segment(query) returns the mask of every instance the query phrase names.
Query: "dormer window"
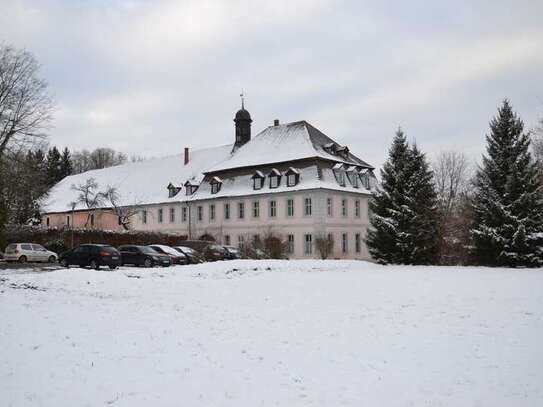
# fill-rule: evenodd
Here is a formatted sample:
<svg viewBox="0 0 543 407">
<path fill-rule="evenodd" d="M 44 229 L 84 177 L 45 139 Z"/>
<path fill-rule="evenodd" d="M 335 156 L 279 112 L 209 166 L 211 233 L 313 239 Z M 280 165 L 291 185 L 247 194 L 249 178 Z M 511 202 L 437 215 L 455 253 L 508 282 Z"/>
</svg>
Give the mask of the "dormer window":
<svg viewBox="0 0 543 407">
<path fill-rule="evenodd" d="M 220 191 L 222 184 L 222 179 L 216 176 L 214 176 L 210 181 L 211 189 L 211 193 L 214 194 L 218 193 Z"/>
<path fill-rule="evenodd" d="M 171 183 L 169 183 L 168 187 L 167 185 L 168 193 L 168 197 L 171 198 L 175 196 L 181 191 L 182 187 L 180 186 L 176 186 Z"/>
<path fill-rule="evenodd" d="M 351 184 L 354 188 L 358 188 L 359 186 L 359 174 L 355 166 L 350 166 L 352 167 L 347 168 L 346 173 L 349 180 Z"/>
<path fill-rule="evenodd" d="M 276 168 L 272 169 L 269 175 L 270 184 L 270 188 L 278 188 L 280 184 L 281 176 L 281 174 Z"/>
<path fill-rule="evenodd" d="M 264 175 L 261 171 L 256 171 L 254 175 L 252 176 L 253 184 L 253 189 L 255 190 L 259 190 L 263 188 L 265 176 Z"/>
<path fill-rule="evenodd" d="M 323 146 L 324 149 L 331 154 L 335 155 L 336 154 L 336 150 L 338 146 L 336 143 L 332 142 L 331 142 L 324 145 Z"/>
<path fill-rule="evenodd" d="M 287 187 L 292 187 L 298 184 L 300 176 L 300 171 L 295 168 L 291 167 L 285 172 L 285 176 L 287 177 Z"/>
<path fill-rule="evenodd" d="M 364 188 L 369 190 L 370 188 L 370 179 L 369 170 L 367 169 L 363 169 L 359 171 L 359 178 Z"/>
<path fill-rule="evenodd" d="M 184 184 L 186 191 L 186 195 L 189 196 L 195 193 L 198 188 L 198 186 L 197 184 L 193 184 L 189 181 L 188 181 Z"/>
<path fill-rule="evenodd" d="M 339 163 L 333 166 L 333 172 L 336 179 L 336 180 L 340 186 L 344 186 L 346 185 L 345 180 L 345 171 L 342 164 Z"/>
<path fill-rule="evenodd" d="M 346 146 L 340 146 L 336 148 L 336 154 L 340 155 L 345 158 L 348 158 L 349 154 L 349 148 Z"/>
</svg>

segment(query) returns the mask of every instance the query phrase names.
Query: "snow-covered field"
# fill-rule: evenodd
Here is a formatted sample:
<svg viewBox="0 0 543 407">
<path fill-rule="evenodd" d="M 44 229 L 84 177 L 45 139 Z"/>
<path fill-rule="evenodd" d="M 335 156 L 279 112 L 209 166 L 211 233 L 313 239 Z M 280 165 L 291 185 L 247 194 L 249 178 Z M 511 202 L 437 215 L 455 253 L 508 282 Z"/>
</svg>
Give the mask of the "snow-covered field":
<svg viewBox="0 0 543 407">
<path fill-rule="evenodd" d="M 116 272 L 74 269 L 43 273 L 11 274 L 5 270 L 0 277 L 0 406 L 322 406 L 543 406 L 543 270 L 522 270 L 421 267 L 383 267 L 364 262 L 330 261 L 237 261 L 157 269 L 124 268 Z"/>
</svg>

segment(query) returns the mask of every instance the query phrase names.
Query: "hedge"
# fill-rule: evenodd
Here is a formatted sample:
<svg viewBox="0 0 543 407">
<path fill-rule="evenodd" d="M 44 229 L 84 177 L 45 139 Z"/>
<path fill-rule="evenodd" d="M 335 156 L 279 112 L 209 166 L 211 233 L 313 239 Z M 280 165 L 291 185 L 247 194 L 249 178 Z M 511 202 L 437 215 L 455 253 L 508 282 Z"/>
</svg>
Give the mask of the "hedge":
<svg viewBox="0 0 543 407">
<path fill-rule="evenodd" d="M 181 245 L 182 242 L 188 239 L 186 235 L 172 233 L 167 233 L 144 231 L 114 231 L 89 229 L 47 228 L 39 226 L 29 226 L 7 225 L 5 229 L 5 233 L 4 237 L 6 246 L 11 243 L 33 243 L 40 244 L 57 253 L 64 251 L 72 247 L 72 235 L 74 247 L 78 245 L 88 243 L 107 244 L 117 247 L 121 245 L 130 244 L 138 245 L 161 244 L 172 246 Z"/>
</svg>

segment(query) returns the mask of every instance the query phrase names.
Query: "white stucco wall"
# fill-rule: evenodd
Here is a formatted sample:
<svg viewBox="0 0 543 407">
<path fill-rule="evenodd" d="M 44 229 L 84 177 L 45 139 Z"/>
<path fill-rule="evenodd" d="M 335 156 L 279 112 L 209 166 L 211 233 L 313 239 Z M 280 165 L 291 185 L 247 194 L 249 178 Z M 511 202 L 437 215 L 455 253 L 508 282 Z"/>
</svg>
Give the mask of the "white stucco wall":
<svg viewBox="0 0 543 407">
<path fill-rule="evenodd" d="M 147 212 L 147 223 L 143 223 L 141 215 L 134 217 L 133 228 L 143 230 L 171 231 L 190 235 L 193 240 L 206 233 L 214 236 L 218 241 L 225 243 L 226 236 L 230 236 L 230 244 L 237 245 L 239 235 L 246 240 L 257 234 L 262 237 L 268 233 L 280 234 L 286 239 L 288 234 L 294 235 L 294 252 L 290 258 L 318 258 L 319 254 L 314 245 L 317 236 L 325 236 L 329 233 L 333 233 L 334 243 L 332 258 L 368 259 L 369 255 L 363 240 L 369 223 L 368 214 L 368 196 L 364 194 L 321 189 L 317 190 L 285 192 L 229 198 L 228 197 L 184 203 L 151 205 L 144 208 Z M 305 235 L 312 235 L 313 246 L 311 255 L 304 252 Z M 287 199 L 294 199 L 294 216 L 287 216 Z M 310 216 L 304 214 L 305 198 L 310 198 L 312 210 Z M 182 216 L 182 209 L 185 205 L 190 213 L 190 229 L 188 219 L 183 223 Z M 245 215 L 242 220 L 238 215 L 238 205 L 241 201 L 245 205 Z M 270 217 L 270 201 L 276 201 L 276 217 Z M 253 217 L 253 202 L 259 202 L 259 217 Z M 327 198 L 332 198 L 332 217 L 327 214 Z M 347 252 L 342 251 L 342 236 L 345 232 L 347 236 Z M 340 203 L 344 198 L 347 203 L 347 215 L 343 216 Z M 225 219 L 225 203 L 230 203 L 230 219 Z M 360 200 L 360 216 L 355 215 L 355 200 Z M 215 220 L 210 220 L 210 205 L 215 205 Z M 360 234 L 360 252 L 356 251 L 356 234 Z M 170 222 L 170 207 L 175 210 L 175 220 Z M 159 207 L 163 209 L 163 220 L 159 223 L 158 214 Z M 198 220 L 198 207 L 202 207 L 203 219 Z"/>
</svg>

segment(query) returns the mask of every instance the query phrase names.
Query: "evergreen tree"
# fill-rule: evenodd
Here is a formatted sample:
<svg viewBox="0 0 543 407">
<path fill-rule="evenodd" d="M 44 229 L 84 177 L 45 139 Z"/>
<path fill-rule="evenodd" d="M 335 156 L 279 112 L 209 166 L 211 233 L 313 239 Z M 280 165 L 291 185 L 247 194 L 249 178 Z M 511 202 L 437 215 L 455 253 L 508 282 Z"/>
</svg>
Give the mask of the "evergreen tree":
<svg viewBox="0 0 543 407">
<path fill-rule="evenodd" d="M 60 177 L 59 181 L 73 173 L 73 167 L 72 163 L 71 154 L 67 147 L 63 150 L 60 161 L 60 170 L 59 177 Z"/>
<path fill-rule="evenodd" d="M 409 185 L 408 193 L 410 209 L 413 215 L 410 220 L 411 228 L 409 235 L 412 240 L 410 245 L 411 249 L 409 264 L 436 264 L 438 260 L 438 214 L 437 195 L 433 180 L 433 174 L 426 159 L 425 154 L 421 152 L 416 144 L 409 150 L 410 156 L 408 167 Z"/>
<path fill-rule="evenodd" d="M 436 261 L 437 251 L 437 227 L 436 206 L 437 198 L 433 183 L 433 174 L 430 170 L 425 157 L 416 146 L 410 148 L 402 131 L 398 129 L 389 152 L 389 156 L 381 171 L 381 185 L 370 202 L 372 228 L 368 232 L 367 243 L 371 256 L 381 263 L 420 264 L 431 264 Z"/>
<path fill-rule="evenodd" d="M 53 186 L 61 179 L 61 155 L 59 151 L 55 146 L 48 151 L 47 158 L 47 176 L 49 188 Z"/>
<path fill-rule="evenodd" d="M 524 124 L 512 109 L 509 103 L 506 99 L 498 110 L 498 114 L 490 123 L 490 133 L 487 137 L 487 156 L 483 156 L 483 163 L 477 173 L 475 180 L 475 193 L 473 203 L 473 224 L 471 229 L 472 247 L 472 255 L 477 263 L 490 266 L 537 266 L 543 264 L 543 252 L 540 241 L 543 230 L 543 194 L 539 183 L 537 167 L 529 152 L 530 142 L 529 134 L 523 132 Z"/>
</svg>

